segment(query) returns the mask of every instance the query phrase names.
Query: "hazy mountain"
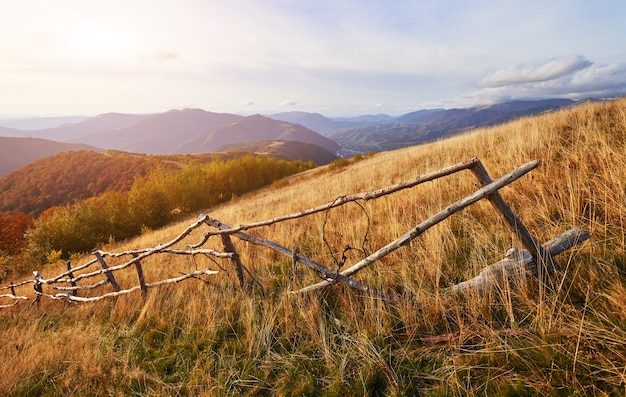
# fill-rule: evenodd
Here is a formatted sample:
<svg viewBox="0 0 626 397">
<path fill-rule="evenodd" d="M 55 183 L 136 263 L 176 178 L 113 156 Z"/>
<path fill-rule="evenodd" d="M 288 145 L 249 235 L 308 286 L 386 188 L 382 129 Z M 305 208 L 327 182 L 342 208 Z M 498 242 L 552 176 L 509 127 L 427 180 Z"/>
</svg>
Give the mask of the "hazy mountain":
<svg viewBox="0 0 626 397">
<path fill-rule="evenodd" d="M 356 117 L 336 118 L 329 118 L 317 113 L 312 113 L 296 111 L 286 112 L 273 114 L 267 117 L 279 120 L 300 124 L 327 137 L 334 132 L 342 130 L 378 124 L 391 121 L 395 118 L 391 116 L 383 114 L 373 115 L 365 115 Z"/>
<path fill-rule="evenodd" d="M 356 123 L 360 124 L 364 123 L 371 124 L 376 124 L 389 122 L 394 121 L 395 117 L 385 114 L 377 114 L 375 115 L 364 115 L 352 117 L 347 117 L 333 118 L 334 121 L 348 122 L 352 124 Z"/>
<path fill-rule="evenodd" d="M 284 121 L 301 125 L 325 136 L 332 132 L 347 128 L 351 128 L 359 126 L 347 121 L 339 121 L 328 118 L 318 113 L 312 113 L 297 111 L 290 112 L 286 112 L 274 114 L 267 116 L 275 120 Z"/>
<path fill-rule="evenodd" d="M 0 126 L 0 136 L 7 137 L 23 137 L 25 132 L 17 129 Z"/>
<path fill-rule="evenodd" d="M 283 160 L 291 161 L 295 160 L 312 161 L 317 165 L 325 165 L 339 158 L 338 156 L 318 146 L 313 144 L 295 141 L 254 141 L 256 142 L 238 143 L 234 143 L 221 146 L 216 150 L 220 152 L 239 151 L 264 155 Z"/>
<path fill-rule="evenodd" d="M 39 117 L 17 118 L 6 118 L 0 119 L 0 126 L 18 129 L 25 131 L 43 129 L 52 128 L 71 123 L 78 123 L 88 118 L 85 116 L 53 116 L 49 117 Z"/>
<path fill-rule="evenodd" d="M 143 153 L 158 154 L 176 153 L 175 148 L 183 142 L 191 139 L 204 132 L 223 124 L 233 122 L 244 117 L 231 114 L 209 112 L 199 109 L 185 109 L 183 110 L 175 110 L 148 116 L 137 122 L 115 129 L 94 134 L 80 136 L 80 141 L 104 148 Z"/>
<path fill-rule="evenodd" d="M 65 142 L 70 142 L 91 144 L 98 147 L 98 144 L 82 141 L 80 137 L 87 135 L 119 128 L 136 122 L 150 116 L 148 115 L 124 114 L 118 113 L 108 113 L 89 118 L 77 123 L 65 124 L 57 127 L 30 131 L 27 132 L 29 136 Z"/>
<path fill-rule="evenodd" d="M 12 171 L 20 168 L 39 159 L 55 155 L 59 153 L 68 151 L 87 150 L 102 152 L 103 150 L 84 144 L 75 144 L 59 142 L 36 138 L 10 137 L 0 137 L 0 177 Z"/>
<path fill-rule="evenodd" d="M 268 140 L 298 141 L 319 146 L 332 153 L 336 153 L 340 148 L 338 144 L 316 132 L 301 125 L 272 119 L 259 115 L 252 115 L 211 129 L 181 144 L 174 149 L 173 153 L 193 153 L 214 151 L 221 146 L 232 143 L 250 142 Z"/>
<path fill-rule="evenodd" d="M 524 116 L 537 114 L 576 104 L 576 101 L 565 99 L 552 99 L 537 101 L 516 101 L 499 104 L 460 109 L 434 109 L 412 112 L 396 118 L 390 123 L 379 124 L 340 131 L 329 135 L 345 149 L 363 152 L 389 150 L 415 145 L 431 141 L 479 127 L 491 126 Z"/>
</svg>

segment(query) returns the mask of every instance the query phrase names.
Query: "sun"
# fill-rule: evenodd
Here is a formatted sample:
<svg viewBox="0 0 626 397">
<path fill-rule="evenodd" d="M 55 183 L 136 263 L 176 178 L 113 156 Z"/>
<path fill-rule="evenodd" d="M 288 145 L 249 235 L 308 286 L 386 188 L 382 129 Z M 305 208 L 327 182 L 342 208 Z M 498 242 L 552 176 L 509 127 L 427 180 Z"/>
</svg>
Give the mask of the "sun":
<svg viewBox="0 0 626 397">
<path fill-rule="evenodd" d="M 114 61 L 123 58 L 126 54 L 126 48 L 123 34 L 115 29 L 109 28 L 90 28 L 81 32 L 81 36 L 77 38 L 79 46 L 78 50 L 79 55 L 89 60 L 110 61 Z"/>
</svg>

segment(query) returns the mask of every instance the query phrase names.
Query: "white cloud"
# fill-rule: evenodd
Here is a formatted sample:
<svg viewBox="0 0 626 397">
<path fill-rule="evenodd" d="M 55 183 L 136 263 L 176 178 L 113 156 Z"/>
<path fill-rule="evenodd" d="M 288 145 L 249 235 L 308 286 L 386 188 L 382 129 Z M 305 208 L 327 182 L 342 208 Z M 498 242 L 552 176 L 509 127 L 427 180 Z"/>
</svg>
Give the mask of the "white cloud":
<svg viewBox="0 0 626 397">
<path fill-rule="evenodd" d="M 512 85 L 547 81 L 571 74 L 587 68 L 591 66 L 592 62 L 579 55 L 564 58 L 554 59 L 538 66 L 533 66 L 523 65 L 505 68 L 486 76 L 479 81 L 478 85 L 484 87 L 499 87 Z"/>
<path fill-rule="evenodd" d="M 594 97 L 614 97 L 626 94 L 626 64 L 599 64 L 588 60 L 583 57 L 577 56 L 567 58 L 562 61 L 554 60 L 534 68 L 520 67 L 512 67 L 504 69 L 480 79 L 477 85 L 479 89 L 451 100 L 447 100 L 425 103 L 426 107 L 466 107 L 483 104 L 491 104 L 513 100 L 557 98 L 583 99 Z M 487 80 L 491 84 L 484 84 Z"/>
<path fill-rule="evenodd" d="M 295 106 L 299 104 L 300 103 L 296 100 L 292 99 L 288 100 L 285 100 L 279 103 L 280 106 Z"/>
</svg>

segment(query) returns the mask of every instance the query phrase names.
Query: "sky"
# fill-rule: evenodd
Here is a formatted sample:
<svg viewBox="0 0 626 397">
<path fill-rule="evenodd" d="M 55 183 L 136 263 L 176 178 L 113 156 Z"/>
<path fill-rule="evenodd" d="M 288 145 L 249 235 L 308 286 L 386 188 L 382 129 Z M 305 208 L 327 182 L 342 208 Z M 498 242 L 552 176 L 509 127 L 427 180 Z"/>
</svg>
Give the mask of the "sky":
<svg viewBox="0 0 626 397">
<path fill-rule="evenodd" d="M 19 0 L 0 0 L 0 116 L 95 115 L 108 112 L 149 113 L 186 108 L 201 108 L 209 111 L 246 114 L 298 111 L 317 112 L 329 116 L 349 116 L 384 113 L 396 116 L 420 109 L 465 107 L 520 99 L 610 97 L 626 94 L 626 2 L 622 0 L 472 0 L 174 0 Z"/>
</svg>

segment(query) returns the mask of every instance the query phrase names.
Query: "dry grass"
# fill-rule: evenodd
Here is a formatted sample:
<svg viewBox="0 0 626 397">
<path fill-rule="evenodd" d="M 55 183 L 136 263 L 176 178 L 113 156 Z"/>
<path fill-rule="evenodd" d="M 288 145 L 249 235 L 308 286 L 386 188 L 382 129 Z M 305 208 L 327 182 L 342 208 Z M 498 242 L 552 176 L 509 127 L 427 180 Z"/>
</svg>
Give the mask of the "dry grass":
<svg viewBox="0 0 626 397">
<path fill-rule="evenodd" d="M 585 104 L 570 110 L 520 120 L 427 145 L 381 153 L 341 168 L 313 170 L 291 179 L 289 184 L 267 189 L 210 210 L 212 216 L 232 225 L 267 219 L 330 201 L 342 195 L 376 189 L 477 156 L 495 178 L 530 160 L 541 159 L 541 167 L 500 192 L 539 240 L 545 241 L 576 225 L 592 231 L 592 239 L 556 259 L 565 271 L 552 292 L 540 288 L 532 281 L 515 289 L 503 288 L 486 295 L 457 300 L 440 293 L 440 288 L 476 275 L 484 267 L 500 259 L 510 246 L 520 246 L 489 203 L 476 204 L 425 233 L 412 243 L 356 277 L 382 289 L 403 293 L 409 298 L 394 307 L 337 285 L 315 294 L 291 295 L 285 291 L 320 279 L 302 267 L 298 280 L 290 280 L 291 260 L 234 239 L 244 261 L 269 291 L 263 296 L 257 288 L 247 295 L 238 290 L 233 276 L 222 272 L 206 284 L 195 281 L 151 291 L 144 303 L 139 294 L 81 306 L 43 300 L 39 305 L 24 304 L 0 312 L 0 395 L 540 395 L 623 395 L 626 391 L 626 285 L 625 280 L 626 158 L 626 98 L 612 102 Z M 350 205 L 332 211 L 254 231 L 330 266 L 346 244 L 373 251 L 446 206 L 476 189 L 476 184 L 469 171 L 373 201 Z M 208 265 L 181 257 L 147 261 L 143 268 L 149 278 L 168 277 L 175 271 Z M 187 221 L 109 249 L 150 247 L 169 240 L 192 222 Z M 119 282 L 133 286 L 135 275 L 130 271 Z M 351 250 L 348 263 L 355 263 L 363 255 Z M 46 276 L 61 271 L 62 267 L 42 270 Z M 326 214 L 325 234 L 328 246 L 320 238 Z M 362 241 L 369 225 L 368 242 Z"/>
</svg>

